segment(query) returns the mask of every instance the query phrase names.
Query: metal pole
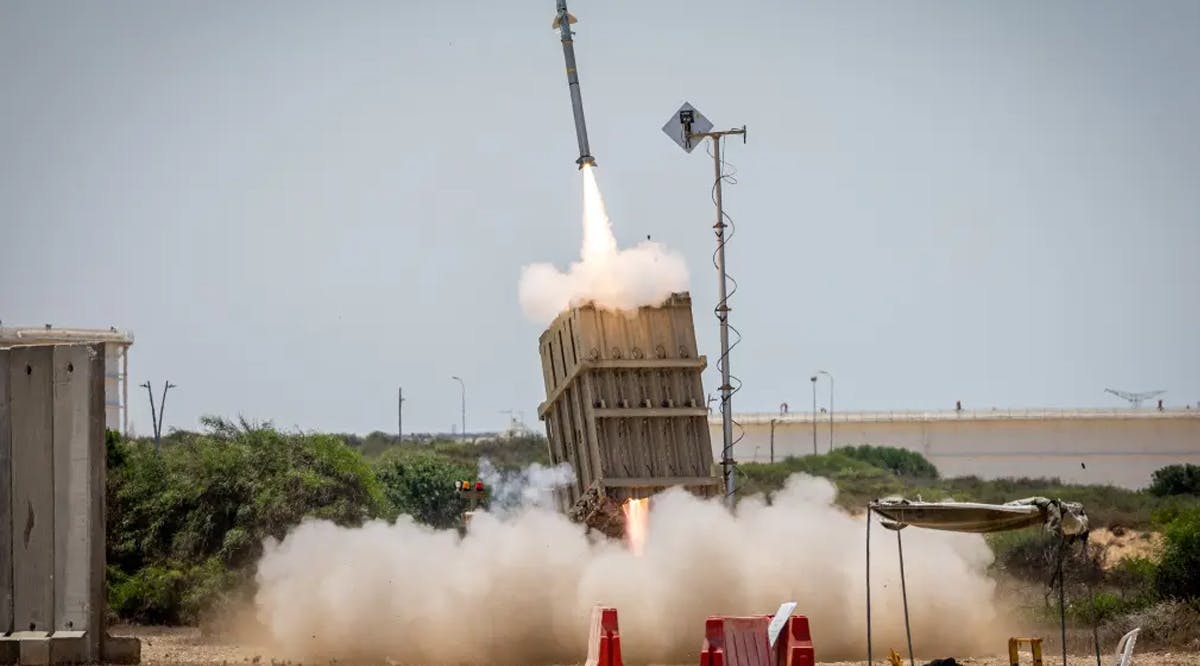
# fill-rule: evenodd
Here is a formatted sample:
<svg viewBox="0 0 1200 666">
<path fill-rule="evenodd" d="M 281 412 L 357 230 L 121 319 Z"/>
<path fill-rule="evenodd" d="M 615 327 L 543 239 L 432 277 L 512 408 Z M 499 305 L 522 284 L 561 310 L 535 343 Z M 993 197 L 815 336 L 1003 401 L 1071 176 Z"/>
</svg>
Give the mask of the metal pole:
<svg viewBox="0 0 1200 666">
<path fill-rule="evenodd" d="M 151 410 L 153 434 L 155 442 L 156 452 L 159 451 L 159 440 L 157 414 L 151 385 L 148 381 L 141 385 L 148 391 Z"/>
<path fill-rule="evenodd" d="M 129 381 L 128 368 L 128 346 L 122 347 L 122 403 L 123 407 L 122 422 L 122 436 L 128 436 L 129 430 L 129 400 L 128 385 Z"/>
<path fill-rule="evenodd" d="M 770 463 L 775 463 L 775 426 L 777 422 L 776 418 L 770 421 Z"/>
<path fill-rule="evenodd" d="M 816 391 L 816 386 L 817 378 L 814 374 L 810 379 L 812 386 L 812 429 L 813 451 L 814 455 L 818 454 L 817 437 L 817 414 Z"/>
<path fill-rule="evenodd" d="M 451 378 L 459 382 L 461 393 L 461 437 L 462 441 L 466 442 L 466 433 L 465 416 L 466 412 L 465 407 L 465 382 L 460 377 L 455 376 Z"/>
<path fill-rule="evenodd" d="M 1060 542 L 1058 556 L 1057 571 L 1059 582 L 1059 600 L 1060 622 L 1060 629 L 1062 645 L 1062 651 L 1063 665 L 1067 666 L 1067 651 L 1065 627 L 1065 579 L 1063 567 L 1063 561 L 1065 553 L 1065 540 L 1060 534 Z"/>
<path fill-rule="evenodd" d="M 402 422 L 402 407 L 404 400 L 402 387 L 398 387 L 398 442 L 402 442 L 403 437 Z"/>
<path fill-rule="evenodd" d="M 834 377 L 827 371 L 821 370 L 816 374 L 828 376 L 830 383 L 830 405 L 829 412 L 830 440 L 829 450 L 831 453 L 834 448 Z"/>
<path fill-rule="evenodd" d="M 726 265 L 725 260 L 725 230 L 722 183 L 723 177 L 720 153 L 720 135 L 711 137 L 713 148 L 715 187 L 715 201 L 717 217 L 714 227 L 717 240 L 717 267 L 719 280 L 718 289 L 718 316 L 720 324 L 721 370 L 721 399 L 723 435 L 722 467 L 727 505 L 733 506 L 735 489 L 734 461 L 732 453 L 733 448 L 730 363 Z"/>
<path fill-rule="evenodd" d="M 902 546 L 901 531 L 896 529 L 900 569 L 904 615 L 906 632 L 910 661 L 910 666 L 915 666 L 914 654 L 911 633 L 906 587 L 903 552 Z"/>
<path fill-rule="evenodd" d="M 866 613 L 868 664 L 873 664 L 871 613 L 870 561 L 870 530 L 872 509 L 868 504 L 866 519 Z"/>
<path fill-rule="evenodd" d="M 159 406 L 158 424 L 156 438 L 156 447 L 160 446 L 159 442 L 164 424 L 164 419 L 165 401 L 167 393 L 169 389 L 175 387 L 175 385 L 171 384 L 169 380 L 164 382 L 164 388 Z"/>
</svg>

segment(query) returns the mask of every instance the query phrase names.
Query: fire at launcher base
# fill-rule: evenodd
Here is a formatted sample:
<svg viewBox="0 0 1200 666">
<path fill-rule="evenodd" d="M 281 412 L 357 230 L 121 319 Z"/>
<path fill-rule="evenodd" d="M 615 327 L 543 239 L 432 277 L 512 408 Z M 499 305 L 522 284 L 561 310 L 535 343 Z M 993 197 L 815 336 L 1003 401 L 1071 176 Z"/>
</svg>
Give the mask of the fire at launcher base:
<svg viewBox="0 0 1200 666">
<path fill-rule="evenodd" d="M 646 498 L 671 486 L 681 486 L 702 498 L 719 494 L 721 481 L 713 475 L 713 459 L 701 375 L 707 363 L 697 352 L 689 294 L 677 293 L 659 307 L 642 307 L 632 315 L 600 309 L 591 303 L 561 313 L 540 337 L 539 343 L 547 398 L 537 412 L 546 425 L 551 464 L 569 463 L 575 473 L 573 482 L 554 491 L 559 509 L 571 518 L 615 539 L 625 535 L 625 520 L 620 507 L 628 500 Z"/>
</svg>

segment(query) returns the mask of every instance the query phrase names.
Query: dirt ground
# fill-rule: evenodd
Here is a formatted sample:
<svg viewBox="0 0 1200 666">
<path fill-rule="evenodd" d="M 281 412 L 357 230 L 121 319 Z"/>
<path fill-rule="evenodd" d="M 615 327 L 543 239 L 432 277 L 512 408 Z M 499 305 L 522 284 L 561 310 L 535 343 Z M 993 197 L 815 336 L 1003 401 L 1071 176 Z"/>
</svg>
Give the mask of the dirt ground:
<svg viewBox="0 0 1200 666">
<path fill-rule="evenodd" d="M 300 666 L 274 657 L 266 651 L 251 645 L 204 638 L 197 628 L 118 626 L 111 629 L 111 635 L 139 637 L 142 642 L 142 663 L 149 665 L 173 665 L 194 664 L 201 665 L 224 664 L 228 666 L 239 664 L 283 665 Z M 1194 666 L 1200 663 L 1200 653 L 1170 652 L 1135 652 L 1135 666 Z M 956 657 L 957 662 L 966 666 L 1009 666 L 1006 655 L 987 657 Z M 1095 666 L 1095 655 L 1070 656 L 1068 666 Z M 818 662 L 827 666 L 868 666 L 866 661 L 842 662 Z M 1052 666 L 1060 665 L 1060 659 L 1052 655 L 1045 655 L 1045 665 Z M 1113 666 L 1116 662 L 1113 654 L 1104 654 L 1102 666 Z M 924 664 L 932 658 L 917 658 L 917 665 Z M 887 662 L 876 659 L 875 666 L 881 666 Z M 1029 663 L 1026 655 L 1022 663 Z"/>
</svg>

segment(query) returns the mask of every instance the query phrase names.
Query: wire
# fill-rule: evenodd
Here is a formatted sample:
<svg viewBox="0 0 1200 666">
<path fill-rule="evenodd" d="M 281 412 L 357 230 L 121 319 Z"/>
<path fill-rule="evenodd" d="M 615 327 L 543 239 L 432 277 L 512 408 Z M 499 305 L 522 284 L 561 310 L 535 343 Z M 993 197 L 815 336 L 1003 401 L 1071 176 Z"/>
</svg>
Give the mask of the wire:
<svg viewBox="0 0 1200 666">
<path fill-rule="evenodd" d="M 724 278 L 729 285 L 724 298 L 718 302 L 713 313 L 735 337 L 727 348 L 723 350 L 717 362 L 717 369 L 723 375 L 729 366 L 731 352 L 742 342 L 743 337 L 739 330 L 728 322 L 729 302 L 738 289 L 738 283 L 729 273 L 726 265 Z M 725 211 L 723 204 L 719 209 L 720 215 L 719 224 L 724 224 L 726 229 L 718 228 L 718 245 L 712 256 L 713 267 L 720 270 L 719 255 L 725 248 L 736 233 L 736 227 L 731 216 Z M 715 207 L 717 203 L 717 191 L 723 182 L 730 185 L 738 184 L 736 167 L 725 158 L 726 152 L 722 149 L 720 153 L 720 167 L 711 189 L 710 195 Z M 723 444 L 722 455 L 722 463 L 726 460 L 733 462 L 733 448 L 745 437 L 745 431 L 741 424 L 731 418 L 734 432 L 727 448 Z M 731 411 L 732 397 L 741 390 L 743 383 L 741 379 L 729 373 L 729 392 L 721 391 L 721 406 L 723 415 L 728 402 Z M 714 157 L 712 144 L 706 144 L 706 152 L 710 157 Z M 724 149 L 725 135 L 718 139 Z M 735 484 L 734 494 L 738 492 Z"/>
</svg>

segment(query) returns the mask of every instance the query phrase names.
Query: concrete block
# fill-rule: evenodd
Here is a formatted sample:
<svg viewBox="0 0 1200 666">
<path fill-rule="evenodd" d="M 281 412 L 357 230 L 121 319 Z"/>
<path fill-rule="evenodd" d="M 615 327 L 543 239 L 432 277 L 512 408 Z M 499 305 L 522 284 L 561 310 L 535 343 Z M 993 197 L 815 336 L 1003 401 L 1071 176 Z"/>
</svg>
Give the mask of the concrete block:
<svg viewBox="0 0 1200 666">
<path fill-rule="evenodd" d="M 0 637 L 14 630 L 13 621 L 13 562 L 12 517 L 11 416 L 8 363 L 10 354 L 9 350 L 0 350 Z M 0 643 L 0 663 L 9 663 L 4 652 L 7 643 Z M 13 662 L 17 658 L 14 651 Z"/>
<path fill-rule="evenodd" d="M 94 657 L 90 644 L 94 642 L 98 645 L 98 641 L 92 641 L 87 631 L 56 631 L 50 635 L 49 655 L 51 664 L 77 664 L 93 662 L 99 660 L 99 650 L 94 650 Z"/>
<path fill-rule="evenodd" d="M 140 640 L 132 637 L 115 637 L 104 635 L 101 641 L 101 660 L 107 664 L 113 664 L 132 665 L 140 663 Z"/>
<path fill-rule="evenodd" d="M 102 551 L 97 551 L 95 545 L 103 540 L 104 529 L 99 512 L 104 490 L 97 483 L 96 468 L 105 464 L 95 446 L 104 441 L 101 433 L 98 441 L 93 416 L 103 413 L 103 360 L 100 346 L 63 345 L 53 347 L 53 442 L 54 464 L 54 627 L 57 636 L 91 627 L 98 630 L 101 626 L 96 602 L 102 600 L 95 582 L 102 579 L 104 563 Z M 100 657 L 99 630 L 87 637 L 82 634 L 71 642 L 72 648 L 56 648 L 73 657 L 67 661 L 95 661 Z"/>
<path fill-rule="evenodd" d="M 40 666 L 50 664 L 50 642 L 48 633 L 40 631 L 22 631 L 11 634 L 9 638 L 18 645 L 18 656 L 17 663 L 25 665 Z"/>
<path fill-rule="evenodd" d="M 12 491 L 11 517 L 13 537 L 13 628 L 23 631 L 47 631 L 53 627 L 54 597 L 54 546 L 53 403 L 53 378 L 52 347 L 24 347 L 10 349 L 9 378 L 10 402 L 20 408 L 11 409 Z"/>
<path fill-rule="evenodd" d="M 7 635 L 0 633 L 0 664 L 4 665 L 17 663 L 19 659 L 19 644 L 15 639 L 10 639 Z"/>
</svg>

